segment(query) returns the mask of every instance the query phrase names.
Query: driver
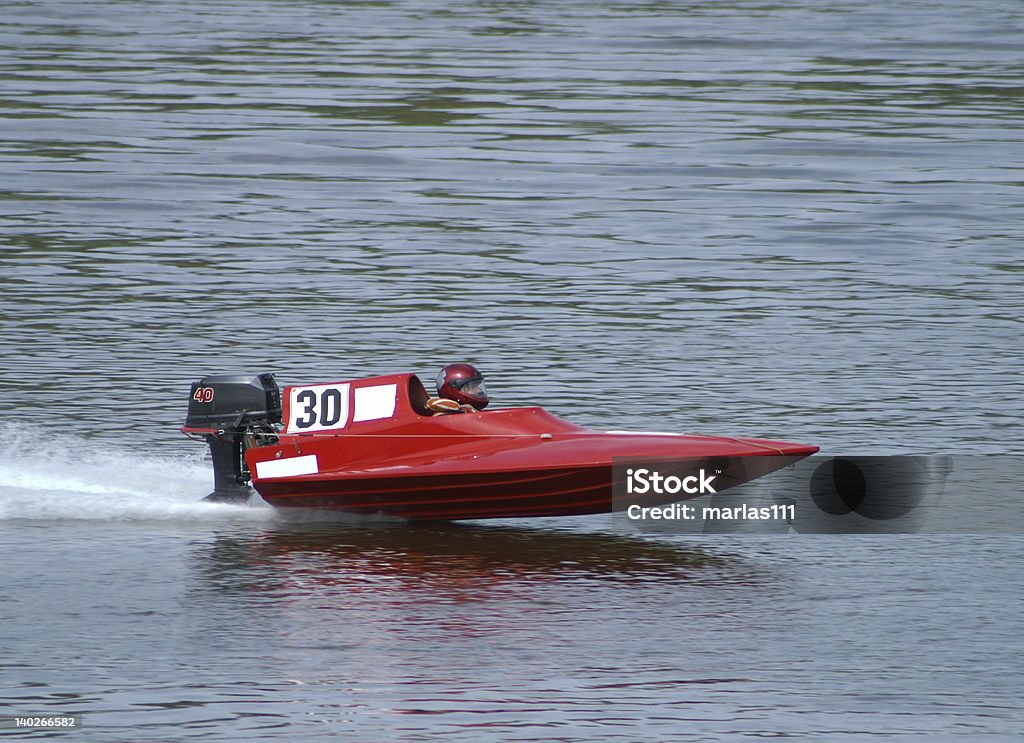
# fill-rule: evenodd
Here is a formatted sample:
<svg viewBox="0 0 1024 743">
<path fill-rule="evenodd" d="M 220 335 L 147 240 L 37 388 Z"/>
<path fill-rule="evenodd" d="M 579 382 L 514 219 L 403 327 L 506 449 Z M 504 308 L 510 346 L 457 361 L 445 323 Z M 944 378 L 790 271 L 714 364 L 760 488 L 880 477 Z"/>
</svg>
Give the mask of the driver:
<svg viewBox="0 0 1024 743">
<path fill-rule="evenodd" d="M 484 409 L 489 403 L 483 376 L 476 367 L 466 363 L 455 363 L 442 368 L 437 376 L 436 382 L 438 397 L 429 398 L 426 403 L 427 408 L 434 411 L 435 415 L 440 414 L 467 412 L 476 412 Z"/>
</svg>

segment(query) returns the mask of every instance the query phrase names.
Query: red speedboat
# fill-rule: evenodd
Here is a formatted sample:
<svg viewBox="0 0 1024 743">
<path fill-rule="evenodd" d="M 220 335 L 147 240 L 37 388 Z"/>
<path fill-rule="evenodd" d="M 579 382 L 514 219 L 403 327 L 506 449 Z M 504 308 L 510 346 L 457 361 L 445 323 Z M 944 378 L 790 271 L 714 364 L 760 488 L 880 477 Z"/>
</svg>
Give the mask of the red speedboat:
<svg viewBox="0 0 1024 743">
<path fill-rule="evenodd" d="M 420 378 L 410 373 L 322 384 L 285 387 L 282 395 L 271 373 L 257 376 L 213 376 L 193 384 L 185 433 L 206 438 L 214 459 L 215 489 L 208 500 L 244 500 L 251 494 L 248 483 L 272 506 L 289 508 L 333 509 L 357 514 L 440 520 L 602 514 L 633 504 L 656 506 L 715 492 L 761 476 L 817 452 L 817 446 L 764 440 L 681 434 L 595 431 L 569 423 L 535 406 L 435 416 L 427 406 L 428 395 Z"/>
</svg>

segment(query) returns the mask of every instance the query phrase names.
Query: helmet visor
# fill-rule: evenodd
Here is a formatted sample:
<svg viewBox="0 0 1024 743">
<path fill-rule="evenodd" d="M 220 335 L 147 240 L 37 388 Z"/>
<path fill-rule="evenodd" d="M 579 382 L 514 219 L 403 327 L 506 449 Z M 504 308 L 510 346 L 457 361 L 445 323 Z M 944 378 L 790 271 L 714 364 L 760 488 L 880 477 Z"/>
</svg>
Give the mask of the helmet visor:
<svg viewBox="0 0 1024 743">
<path fill-rule="evenodd" d="M 487 394 L 484 379 L 480 377 L 476 377 L 467 380 L 454 382 L 452 386 L 468 396 L 481 399 L 487 399 Z"/>
</svg>

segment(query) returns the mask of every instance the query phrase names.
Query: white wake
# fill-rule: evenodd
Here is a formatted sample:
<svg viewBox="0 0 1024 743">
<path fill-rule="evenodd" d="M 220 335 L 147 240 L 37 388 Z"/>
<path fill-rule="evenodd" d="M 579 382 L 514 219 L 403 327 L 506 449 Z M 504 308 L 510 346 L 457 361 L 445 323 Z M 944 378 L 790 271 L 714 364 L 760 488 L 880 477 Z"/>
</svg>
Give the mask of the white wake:
<svg viewBox="0 0 1024 743">
<path fill-rule="evenodd" d="M 21 519 L 118 520 L 176 520 L 206 519 L 225 515 L 266 519 L 273 511 L 268 508 L 207 503 L 200 501 L 213 487 L 211 464 L 203 459 L 207 447 L 197 445 L 195 453 L 164 456 L 69 434 L 55 434 L 23 426 L 0 425 L 0 441 L 5 441 L 0 459 L 0 520 Z"/>
</svg>

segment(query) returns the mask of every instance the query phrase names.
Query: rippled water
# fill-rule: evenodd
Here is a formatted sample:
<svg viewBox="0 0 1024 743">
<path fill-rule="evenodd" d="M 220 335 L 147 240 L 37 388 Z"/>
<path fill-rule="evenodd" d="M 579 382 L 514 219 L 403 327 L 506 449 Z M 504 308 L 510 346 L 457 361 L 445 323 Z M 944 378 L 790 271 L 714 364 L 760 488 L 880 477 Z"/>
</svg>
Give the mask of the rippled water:
<svg viewBox="0 0 1024 743">
<path fill-rule="evenodd" d="M 621 535 L 600 519 L 427 529 L 291 523 L 270 512 L 195 504 L 210 487 L 201 451 L 177 435 L 189 382 L 210 371 L 273 370 L 285 384 L 411 370 L 428 377 L 445 361 L 467 359 L 483 367 L 498 405 L 536 403 L 585 425 L 753 435 L 819 443 L 828 453 L 1020 453 L 1024 109 L 1023 7 L 1012 0 L 889 3 L 495 2 L 36 2 L 0 6 L 0 374 L 8 455 L 0 465 L 0 544 L 6 566 L 0 642 L 4 700 L 15 708 L 63 706 L 86 713 L 85 740 L 350 736 L 362 739 L 722 740 L 775 734 L 821 740 L 1019 739 L 1022 648 L 1011 588 L 1020 582 L 1020 541 L 957 537 L 722 540 Z"/>
</svg>

